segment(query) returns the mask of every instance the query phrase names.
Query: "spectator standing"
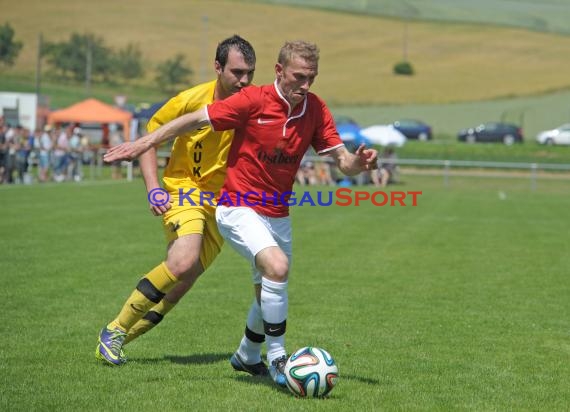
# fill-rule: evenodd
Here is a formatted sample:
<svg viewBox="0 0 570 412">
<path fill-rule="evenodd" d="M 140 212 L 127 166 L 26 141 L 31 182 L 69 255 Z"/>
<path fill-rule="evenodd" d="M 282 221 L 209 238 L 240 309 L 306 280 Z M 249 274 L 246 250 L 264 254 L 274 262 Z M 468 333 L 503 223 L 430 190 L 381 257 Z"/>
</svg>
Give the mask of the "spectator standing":
<svg viewBox="0 0 570 412">
<path fill-rule="evenodd" d="M 7 127 L 4 121 L 3 117 L 0 117 L 0 184 L 4 182 L 4 178 L 6 162 L 7 158 L 7 150 L 6 135 Z"/>
<path fill-rule="evenodd" d="M 57 182 L 62 182 L 65 180 L 67 167 L 68 163 L 69 145 L 69 138 L 68 129 L 62 128 L 59 133 L 56 140 L 55 147 L 53 152 L 54 162 L 54 180 Z"/>
<path fill-rule="evenodd" d="M 27 137 L 27 150 L 25 162 L 25 168 L 22 179 L 24 184 L 29 184 L 33 183 L 34 179 L 32 171 L 34 166 L 38 163 L 38 154 L 40 139 L 42 132 L 40 128 L 36 128 L 32 134 L 29 129 L 25 129 Z"/>
<path fill-rule="evenodd" d="M 15 168 L 17 172 L 17 183 L 24 183 L 24 178 L 27 172 L 28 166 L 28 157 L 31 149 L 29 141 L 29 130 L 20 126 L 16 127 L 16 134 L 14 138 L 15 156 Z"/>
<path fill-rule="evenodd" d="M 19 141 L 22 127 L 18 125 L 19 126 L 13 127 L 9 126 L 6 132 L 6 146 L 7 150 L 6 157 L 6 161 L 4 178 L 5 182 L 10 183 L 14 183 L 14 172 L 16 169 L 16 155 L 18 148 Z"/>
<path fill-rule="evenodd" d="M 112 179 L 117 180 L 122 179 L 121 166 L 122 161 L 117 161 L 112 163 Z M 112 147 L 119 145 L 123 142 L 121 136 L 117 130 L 114 130 L 109 137 L 109 146 Z"/>
<path fill-rule="evenodd" d="M 83 165 L 90 165 L 94 163 L 94 151 L 91 145 L 91 141 L 88 135 L 83 130 L 82 132 L 80 143 L 82 155 L 81 161 Z"/>
<path fill-rule="evenodd" d="M 70 180 L 72 179 L 77 182 L 81 181 L 82 177 L 81 167 L 82 157 L 82 149 L 81 144 L 82 130 L 78 127 L 73 128 L 73 133 L 69 141 L 69 154 L 68 177 Z"/>
<path fill-rule="evenodd" d="M 51 162 L 51 157 L 53 146 L 53 138 L 52 134 L 53 130 L 50 125 L 46 125 L 42 134 L 39 140 L 39 158 L 38 177 L 40 182 L 44 182 L 48 181 Z"/>
</svg>

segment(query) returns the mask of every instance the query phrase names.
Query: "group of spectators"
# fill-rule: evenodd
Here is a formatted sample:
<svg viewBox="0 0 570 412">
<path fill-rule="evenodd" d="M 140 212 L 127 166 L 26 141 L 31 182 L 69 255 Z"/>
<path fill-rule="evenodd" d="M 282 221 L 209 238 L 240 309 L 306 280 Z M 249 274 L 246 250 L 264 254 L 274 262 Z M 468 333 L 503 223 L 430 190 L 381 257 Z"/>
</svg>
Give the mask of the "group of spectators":
<svg viewBox="0 0 570 412">
<path fill-rule="evenodd" d="M 41 182 L 55 181 L 56 182 L 73 181 L 80 182 L 83 178 L 83 165 L 89 165 L 95 162 L 97 151 L 102 145 L 93 146 L 89 137 L 78 125 L 71 125 L 64 127 L 47 125 L 42 129 L 37 129 L 33 132 L 20 125 L 13 126 L 7 123 L 0 116 L 0 183 L 30 184 L 35 180 L 34 170 L 37 166 L 37 179 Z M 119 178 L 113 170 L 113 178 Z"/>
<path fill-rule="evenodd" d="M 314 156 L 305 156 L 302 161 L 296 176 L 297 183 L 301 185 L 335 185 L 338 179 L 335 172 L 333 164 L 330 163 L 328 158 L 325 158 L 313 160 Z"/>
<path fill-rule="evenodd" d="M 390 183 L 395 183 L 398 179 L 398 174 L 397 155 L 392 147 L 386 147 L 378 158 L 378 169 L 362 173 L 351 178 L 341 175 L 336 169 L 328 157 L 319 158 L 315 153 L 309 153 L 304 157 L 296 176 L 297 183 L 301 185 L 334 185 L 338 184 L 347 185 L 355 184 L 360 185 L 365 185 L 370 184 L 376 187 L 385 187 Z"/>
<path fill-rule="evenodd" d="M 34 179 L 32 168 L 37 165 L 37 177 L 40 182 L 53 181 L 57 182 L 70 181 L 79 181 L 83 179 L 82 165 L 89 165 L 95 162 L 98 149 L 112 146 L 120 142 L 120 138 L 116 141 L 110 141 L 105 132 L 100 145 L 92 145 L 89 137 L 77 124 L 63 127 L 47 125 L 42 129 L 36 129 L 33 133 L 28 129 L 19 125 L 11 126 L 0 116 L 0 183 L 32 183 Z M 299 185 L 371 184 L 377 187 L 383 187 L 397 180 L 397 160 L 395 152 L 391 147 L 387 147 L 379 157 L 379 168 L 349 179 L 338 172 L 328 157 L 320 158 L 314 153 L 308 153 L 304 158 L 297 173 L 296 180 Z M 112 179 L 122 178 L 119 165 L 113 165 Z"/>
</svg>

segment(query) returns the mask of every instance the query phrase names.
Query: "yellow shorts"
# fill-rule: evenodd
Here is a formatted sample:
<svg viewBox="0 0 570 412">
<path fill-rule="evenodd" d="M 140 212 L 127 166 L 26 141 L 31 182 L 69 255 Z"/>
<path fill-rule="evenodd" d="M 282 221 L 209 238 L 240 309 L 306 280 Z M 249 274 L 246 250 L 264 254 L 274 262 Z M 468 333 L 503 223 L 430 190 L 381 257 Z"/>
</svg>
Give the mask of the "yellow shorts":
<svg viewBox="0 0 570 412">
<path fill-rule="evenodd" d="M 200 251 L 200 261 L 204 269 L 208 268 L 219 253 L 223 244 L 223 239 L 218 230 L 215 218 L 215 209 L 206 208 L 199 206 L 190 206 L 186 205 L 180 206 L 175 201 L 169 210 L 163 215 L 163 226 L 168 244 L 182 236 L 192 234 L 203 234 L 201 253 Z"/>
</svg>

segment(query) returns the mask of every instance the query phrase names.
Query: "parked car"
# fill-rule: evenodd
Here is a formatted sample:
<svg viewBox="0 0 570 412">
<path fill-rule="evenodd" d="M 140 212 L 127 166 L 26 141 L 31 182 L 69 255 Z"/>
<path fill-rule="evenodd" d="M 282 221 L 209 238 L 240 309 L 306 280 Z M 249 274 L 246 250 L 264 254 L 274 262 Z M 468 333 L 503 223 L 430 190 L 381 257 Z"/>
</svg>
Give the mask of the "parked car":
<svg viewBox="0 0 570 412">
<path fill-rule="evenodd" d="M 538 143 L 542 144 L 551 145 L 570 145 L 570 124 L 564 124 L 554 129 L 545 131 L 539 133 L 536 138 Z"/>
<path fill-rule="evenodd" d="M 513 124 L 497 122 L 487 122 L 474 127 L 460 130 L 458 133 L 458 140 L 469 143 L 482 142 L 501 142 L 507 145 L 511 145 L 515 143 L 523 143 L 523 134 L 522 129 L 518 126 Z"/>
<path fill-rule="evenodd" d="M 406 142 L 406 136 L 403 134 L 392 125 L 374 125 L 361 130 L 361 134 L 371 143 L 383 146 L 399 147 L 403 146 Z"/>
<path fill-rule="evenodd" d="M 366 137 L 361 133 L 362 128 L 355 120 L 347 116 L 335 116 L 334 119 L 337 130 L 342 140 L 349 149 L 350 150 L 354 150 L 361 144 L 371 145 Z"/>
<path fill-rule="evenodd" d="M 432 128 L 428 125 L 421 121 L 410 119 L 402 119 L 393 122 L 393 127 L 399 131 L 409 139 L 414 139 L 424 141 L 432 139 Z"/>
</svg>

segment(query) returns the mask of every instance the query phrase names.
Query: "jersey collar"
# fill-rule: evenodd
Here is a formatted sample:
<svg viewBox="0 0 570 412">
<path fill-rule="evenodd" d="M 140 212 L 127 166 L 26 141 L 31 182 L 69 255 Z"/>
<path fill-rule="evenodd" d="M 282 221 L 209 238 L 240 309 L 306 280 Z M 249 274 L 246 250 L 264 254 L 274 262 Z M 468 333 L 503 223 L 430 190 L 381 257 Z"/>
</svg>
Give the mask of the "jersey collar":
<svg viewBox="0 0 570 412">
<path fill-rule="evenodd" d="M 287 115 L 288 120 L 296 119 L 297 118 L 302 117 L 305 113 L 307 105 L 307 96 L 305 96 L 303 100 L 302 107 L 299 113 L 293 116 L 292 115 L 292 109 L 290 104 L 285 98 L 282 94 L 278 86 L 277 85 L 277 80 L 275 80 L 273 85 L 276 92 L 280 99 L 284 102 L 287 107 L 288 110 Z"/>
</svg>

